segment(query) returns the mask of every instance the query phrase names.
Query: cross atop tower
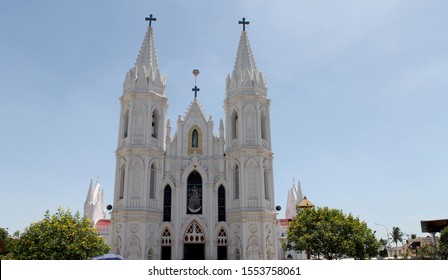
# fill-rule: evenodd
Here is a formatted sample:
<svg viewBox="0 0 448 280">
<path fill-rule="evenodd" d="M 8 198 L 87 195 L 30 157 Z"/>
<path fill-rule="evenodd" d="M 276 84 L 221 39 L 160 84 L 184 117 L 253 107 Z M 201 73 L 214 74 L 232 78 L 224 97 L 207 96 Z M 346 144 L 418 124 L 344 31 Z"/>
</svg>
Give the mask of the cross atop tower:
<svg viewBox="0 0 448 280">
<path fill-rule="evenodd" d="M 243 31 L 245 31 L 245 25 L 249 25 L 250 22 L 245 20 L 244 16 L 242 19 L 243 20 L 238 22 L 238 23 L 243 25 Z"/>
<path fill-rule="evenodd" d="M 153 16 L 151 13 L 149 17 L 145 17 L 145 21 L 149 21 L 149 27 L 151 27 L 151 23 L 152 21 L 156 21 L 157 19 L 154 17 Z"/>
</svg>

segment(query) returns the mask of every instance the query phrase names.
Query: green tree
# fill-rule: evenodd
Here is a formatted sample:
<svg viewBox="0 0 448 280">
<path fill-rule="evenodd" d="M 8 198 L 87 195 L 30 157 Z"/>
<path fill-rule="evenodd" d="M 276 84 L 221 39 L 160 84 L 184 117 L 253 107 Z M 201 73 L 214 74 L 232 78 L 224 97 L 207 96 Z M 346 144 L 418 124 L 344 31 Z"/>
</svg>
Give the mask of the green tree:
<svg viewBox="0 0 448 280">
<path fill-rule="evenodd" d="M 440 232 L 439 245 L 439 254 L 441 259 L 444 260 L 448 260 L 448 226 L 447 226 Z"/>
<path fill-rule="evenodd" d="M 391 236 L 392 240 L 396 245 L 397 248 L 397 243 L 400 242 L 402 243 L 403 239 L 403 235 L 404 235 L 402 231 L 401 231 L 399 227 L 393 227 L 392 230 Z"/>
<path fill-rule="evenodd" d="M 439 259 L 439 256 L 437 251 L 437 247 L 433 244 L 428 244 L 418 249 L 417 253 L 416 254 L 418 259 L 427 260 L 435 260 Z"/>
<path fill-rule="evenodd" d="M 60 207 L 55 214 L 51 215 L 47 210 L 43 220 L 31 224 L 23 233 L 19 235 L 12 249 L 15 258 L 19 259 L 40 260 L 77 260 L 88 259 L 97 255 L 106 254 L 109 250 L 109 246 L 105 244 L 103 239 L 97 233 L 95 229 L 91 228 L 89 219 L 80 216 L 79 212 L 73 215 L 69 210 L 65 211 Z"/>
<path fill-rule="evenodd" d="M 346 215 L 340 210 L 326 208 L 316 208 L 297 208 L 297 214 L 289 225 L 288 232 L 288 241 L 289 247 L 299 251 L 306 251 L 308 258 L 312 255 L 329 259 L 339 259 L 345 257 L 350 257 L 358 259 L 364 259 L 373 257 L 377 255 L 380 244 L 376 239 L 372 231 L 367 227 L 366 223 L 361 221 L 350 214 Z"/>
<path fill-rule="evenodd" d="M 6 250 L 8 239 L 9 239 L 9 235 L 8 231 L 4 228 L 0 228 L 0 255 L 3 255 L 7 253 L 7 248 Z"/>
</svg>

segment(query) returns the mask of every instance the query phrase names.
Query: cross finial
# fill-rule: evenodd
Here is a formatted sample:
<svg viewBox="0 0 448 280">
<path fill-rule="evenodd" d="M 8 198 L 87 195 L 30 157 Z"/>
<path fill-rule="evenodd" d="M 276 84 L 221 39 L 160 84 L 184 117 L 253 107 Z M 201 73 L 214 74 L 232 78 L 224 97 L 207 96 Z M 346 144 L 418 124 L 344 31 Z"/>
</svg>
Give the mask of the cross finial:
<svg viewBox="0 0 448 280">
<path fill-rule="evenodd" d="M 243 25 L 243 31 L 245 31 L 245 25 L 249 25 L 250 22 L 245 20 L 244 16 L 242 19 L 243 20 L 238 22 L 238 23 Z"/>
<path fill-rule="evenodd" d="M 197 92 L 201 90 L 196 86 L 193 88 L 192 87 L 192 91 L 196 92 L 195 93 L 195 99 L 197 99 Z"/>
<path fill-rule="evenodd" d="M 197 99 L 197 92 L 201 90 L 196 86 L 196 78 L 199 73 L 199 70 L 197 69 L 195 69 L 194 68 L 193 73 L 195 77 L 195 87 L 191 90 L 195 92 L 195 99 Z"/>
<path fill-rule="evenodd" d="M 157 19 L 154 17 L 153 16 L 151 13 L 149 17 L 145 17 L 145 21 L 149 21 L 149 27 L 151 27 L 151 23 L 152 21 L 156 21 Z"/>
</svg>

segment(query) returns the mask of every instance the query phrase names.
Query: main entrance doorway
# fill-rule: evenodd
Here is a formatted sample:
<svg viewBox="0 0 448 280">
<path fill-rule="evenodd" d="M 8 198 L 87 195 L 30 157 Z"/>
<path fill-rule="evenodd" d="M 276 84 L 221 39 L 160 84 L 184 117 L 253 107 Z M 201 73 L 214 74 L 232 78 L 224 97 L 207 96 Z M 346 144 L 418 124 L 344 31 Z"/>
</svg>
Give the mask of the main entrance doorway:
<svg viewBox="0 0 448 280">
<path fill-rule="evenodd" d="M 205 248 L 204 244 L 184 244 L 184 259 L 187 260 L 204 260 L 205 258 Z"/>
<path fill-rule="evenodd" d="M 205 260 L 205 238 L 203 230 L 197 221 L 193 221 L 188 227 L 185 232 L 183 240 L 184 244 L 184 250 L 183 259 L 188 260 Z"/>
</svg>

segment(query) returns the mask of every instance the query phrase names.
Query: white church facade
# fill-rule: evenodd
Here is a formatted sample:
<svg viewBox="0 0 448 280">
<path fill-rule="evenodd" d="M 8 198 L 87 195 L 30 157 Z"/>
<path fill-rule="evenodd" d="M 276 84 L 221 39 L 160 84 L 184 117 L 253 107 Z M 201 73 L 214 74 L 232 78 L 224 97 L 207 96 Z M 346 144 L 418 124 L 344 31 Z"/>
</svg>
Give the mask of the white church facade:
<svg viewBox="0 0 448 280">
<path fill-rule="evenodd" d="M 116 151 L 116 170 L 113 209 L 111 213 L 112 224 L 110 228 L 111 252 L 122 255 L 126 259 L 277 259 L 276 214 L 274 196 L 273 163 L 270 123 L 270 102 L 264 77 L 256 66 L 245 28 L 247 23 L 244 18 L 234 69 L 227 77 L 223 105 L 226 119 L 219 121 L 219 135 L 214 135 L 214 121 L 206 117 L 197 98 L 188 106 L 187 113 L 177 119 L 177 129 L 173 134 L 171 124 L 167 117 L 168 101 L 165 76 L 161 74 L 157 60 L 151 16 L 150 22 L 134 67 L 127 73 L 120 102 L 121 106 L 118 145 Z"/>
</svg>

